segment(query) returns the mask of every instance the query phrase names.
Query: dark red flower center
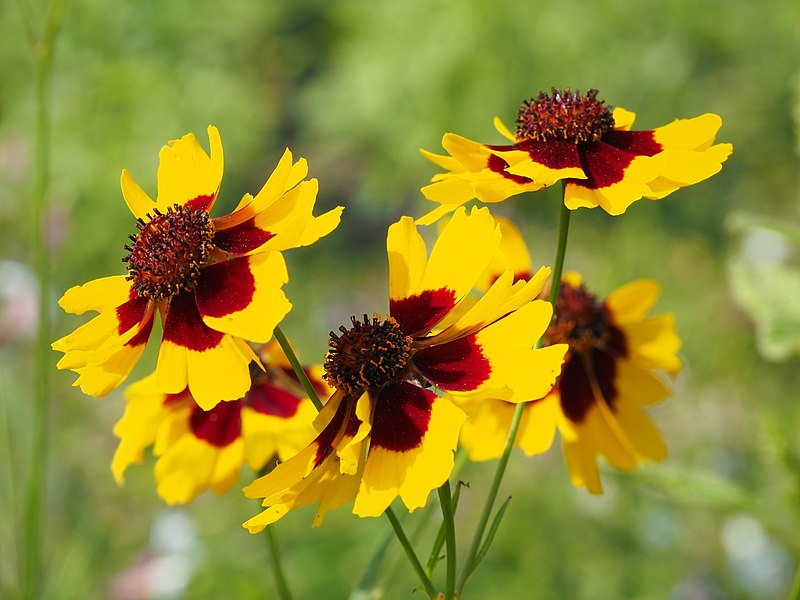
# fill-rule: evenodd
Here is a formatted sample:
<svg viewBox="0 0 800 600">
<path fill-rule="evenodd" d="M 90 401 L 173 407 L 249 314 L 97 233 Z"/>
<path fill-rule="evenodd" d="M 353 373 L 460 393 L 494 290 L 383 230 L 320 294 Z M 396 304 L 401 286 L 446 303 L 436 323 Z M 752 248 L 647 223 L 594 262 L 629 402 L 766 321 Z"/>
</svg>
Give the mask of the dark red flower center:
<svg viewBox="0 0 800 600">
<path fill-rule="evenodd" d="M 324 376 L 331 385 L 351 396 L 360 396 L 365 390 L 377 390 L 390 381 L 402 379 L 409 363 L 412 339 L 404 334 L 397 321 L 392 316 L 382 320 L 377 316 L 371 319 L 365 314 L 361 322 L 351 316 L 352 327 L 348 329 L 343 326 L 339 327 L 340 335 L 330 331 L 329 349 L 324 367 L 326 372 Z"/>
<path fill-rule="evenodd" d="M 581 284 L 574 286 L 566 282 L 562 282 L 555 308 L 555 317 L 545 334 L 550 344 L 565 343 L 569 345 L 571 353 L 584 353 L 596 348 L 603 348 L 610 337 L 610 322 L 602 303 Z"/>
<path fill-rule="evenodd" d="M 569 344 L 569 351 L 557 383 L 560 392 L 562 409 L 566 417 L 575 422 L 581 422 L 593 405 L 602 400 L 613 411 L 618 391 L 616 385 L 617 361 L 627 355 L 627 343 L 624 333 L 612 322 L 604 305 L 581 284 L 576 286 L 562 282 L 555 310 L 555 318 L 545 334 L 549 344 L 564 343 Z"/>
<path fill-rule="evenodd" d="M 138 234 L 129 236 L 133 244 L 124 247 L 130 253 L 121 260 L 127 263 L 128 273 L 127 279 L 133 282 L 131 288 L 140 295 L 155 300 L 164 300 L 183 291 L 193 290 L 197 283 L 201 269 L 211 253 L 214 234 L 214 226 L 210 216 L 205 210 L 175 204 L 162 214 L 157 208 L 147 222 L 141 219 L 137 221 Z"/>
<path fill-rule="evenodd" d="M 611 109 L 604 105 L 604 101 L 597 99 L 597 89 L 590 89 L 584 97 L 579 91 L 568 88 L 562 92 L 553 88 L 551 94 L 540 93 L 537 97 L 525 101 L 519 110 L 515 133 L 518 141 L 531 140 L 543 142 L 554 141 L 565 141 L 575 143 L 597 141 L 609 130 L 615 127 Z"/>
</svg>

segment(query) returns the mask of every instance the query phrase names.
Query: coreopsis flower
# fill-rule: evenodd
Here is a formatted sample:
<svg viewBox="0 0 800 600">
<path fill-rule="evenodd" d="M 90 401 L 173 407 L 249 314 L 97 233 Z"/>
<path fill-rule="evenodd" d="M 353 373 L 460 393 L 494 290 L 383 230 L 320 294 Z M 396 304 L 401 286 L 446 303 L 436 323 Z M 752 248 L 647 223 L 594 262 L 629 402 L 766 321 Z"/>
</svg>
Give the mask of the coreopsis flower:
<svg viewBox="0 0 800 600">
<path fill-rule="evenodd" d="M 67 312 L 81 314 L 89 310 L 100 312 L 98 316 L 52 345 L 64 354 L 57 366 L 80 374 L 74 384 L 90 395 L 103 396 L 124 382 L 150 339 L 156 312 L 161 314 L 163 330 L 154 382 L 163 393 L 179 394 L 188 388 L 202 409 L 211 409 L 220 401 L 242 398 L 250 385 L 249 362 L 258 360 L 246 341 L 264 344 L 291 307 L 281 288 L 289 279 L 281 251 L 311 244 L 337 227 L 342 210 L 341 206 L 316 218 L 312 213 L 318 187 L 316 179 L 306 180 L 307 168 L 305 158 L 294 162 L 288 148 L 261 191 L 254 197 L 247 193 L 232 213 L 214 219 L 209 215 L 219 191 L 223 168 L 223 154 L 218 129 L 208 127 L 212 155 L 208 156 L 192 133 L 171 142 L 159 152 L 158 195 L 155 203 L 123 169 L 121 191 L 139 229 L 125 248 L 128 274 L 106 277 L 69 289 L 58 303 Z"/>
<path fill-rule="evenodd" d="M 417 222 L 427 225 L 473 198 L 489 203 L 499 202 L 520 193 L 539 190 L 561 180 L 565 181 L 564 202 L 568 209 L 601 207 L 612 216 L 624 213 L 630 204 L 642 198 L 661 199 L 678 189 L 705 180 L 721 170 L 721 165 L 733 151 L 730 144 L 713 144 L 722 121 L 719 116 L 709 113 L 690 119 L 681 119 L 653 130 L 631 131 L 636 114 L 620 108 L 612 109 L 597 99 L 597 90 L 590 90 L 585 96 L 568 89 L 547 94 L 542 93 L 521 105 L 513 134 L 496 116 L 494 123 L 499 133 L 512 143 L 504 145 L 483 144 L 452 133 L 445 134 L 442 144 L 448 155 L 437 155 L 423 150 L 423 154 L 448 172 L 434 176 L 433 183 L 421 189 L 425 197 L 442 205 Z"/>
<path fill-rule="evenodd" d="M 600 454 L 617 469 L 629 470 L 646 460 L 659 461 L 666 457 L 667 449 L 659 432 L 643 409 L 665 399 L 671 391 L 667 378 L 680 370 L 681 362 L 677 355 L 680 345 L 672 315 L 648 316 L 660 293 L 657 282 L 650 280 L 635 281 L 619 288 L 602 300 L 591 293 L 576 273 L 568 273 L 562 282 L 553 320 L 545 335 L 545 344 L 565 343 L 570 347 L 554 388 L 543 398 L 526 404 L 516 442 L 527 455 L 541 454 L 552 445 L 557 429 L 560 434 L 573 484 L 598 494 L 602 491 L 596 459 Z M 461 442 L 472 460 L 487 460 L 501 456 L 515 407 L 501 398 L 479 402 L 470 401 L 458 403 L 470 415 L 461 433 Z M 515 264 L 518 278 L 524 280 L 531 275 L 526 249 L 518 247 L 507 249 Z M 503 220 L 504 238 L 513 225 Z"/>
<path fill-rule="evenodd" d="M 467 308 L 462 305 L 499 247 L 501 234 L 487 208 L 474 210 L 468 215 L 462 207 L 441 232 L 430 255 L 411 218 L 405 216 L 389 228 L 387 243 L 389 266 L 389 316 L 351 318 L 351 325 L 331 334 L 325 368 L 328 383 L 336 390 L 315 421 L 319 435 L 305 449 L 244 489 L 247 497 L 262 498 L 267 509 L 244 524 L 252 532 L 259 531 L 294 508 L 319 503 L 314 524 L 320 524 L 327 511 L 355 499 L 353 513 L 363 517 L 380 515 L 398 495 L 410 511 L 424 505 L 430 491 L 446 482 L 453 467 L 453 453 L 465 414 L 447 398 L 438 396 L 435 389 L 462 399 L 492 397 L 515 403 L 543 396 L 552 385 L 566 350 L 565 344 L 538 350 L 532 348 L 547 327 L 553 312 L 549 303 L 535 299 L 544 285 L 550 269 L 542 268 L 526 282 L 515 282 L 511 270 L 500 274 L 482 298 Z"/>
<path fill-rule="evenodd" d="M 199 407 L 188 389 L 178 394 L 165 394 L 159 390 L 153 374 L 127 387 L 125 393 L 127 403 L 125 414 L 113 429 L 120 441 L 112 462 L 112 471 L 117 482 L 122 485 L 126 469 L 133 463 L 142 462 L 145 449 L 151 446 L 157 459 L 154 470 L 158 494 L 169 504 L 187 503 L 208 488 L 219 494 L 227 491 L 238 479 L 241 468 L 246 464 L 254 471 L 260 470 L 275 457 L 285 460 L 305 446 L 315 435 L 312 425 L 316 411 L 277 343 L 272 341 L 259 352 L 265 371 L 251 365 L 252 385 L 243 398 L 218 404 L 207 412 Z M 331 391 L 321 378 L 321 368 L 307 368 L 306 372 L 320 396 L 327 397 Z"/>
</svg>

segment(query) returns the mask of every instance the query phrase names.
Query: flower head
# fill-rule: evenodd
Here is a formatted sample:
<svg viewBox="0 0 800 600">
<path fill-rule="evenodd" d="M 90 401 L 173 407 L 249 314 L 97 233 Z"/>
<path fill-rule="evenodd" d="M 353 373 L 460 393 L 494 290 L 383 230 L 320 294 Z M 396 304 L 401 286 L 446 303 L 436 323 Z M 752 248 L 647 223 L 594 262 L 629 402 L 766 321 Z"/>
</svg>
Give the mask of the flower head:
<svg viewBox="0 0 800 600">
<path fill-rule="evenodd" d="M 709 113 L 689 120 L 678 120 L 654 130 L 631 131 L 635 114 L 618 107 L 613 110 L 597 97 L 597 90 L 590 90 L 585 96 L 568 88 L 548 94 L 542 93 L 524 103 L 519 110 L 514 134 L 496 117 L 495 126 L 499 133 L 511 141 L 511 145 L 491 145 L 479 143 L 451 133 L 445 134 L 442 144 L 449 155 L 438 155 L 423 151 L 425 156 L 448 172 L 434 176 L 433 183 L 421 189 L 424 196 L 442 205 L 419 220 L 423 224 L 428 224 L 473 198 L 486 202 L 499 202 L 520 193 L 539 190 L 561 180 L 565 181 L 564 203 L 569 209 L 601 207 L 612 216 L 624 213 L 630 204 L 641 198 L 660 199 L 680 188 L 697 183 L 719 172 L 722 164 L 732 152 L 731 144 L 712 144 L 721 125 L 720 117 Z"/>
<path fill-rule="evenodd" d="M 281 288 L 289 278 L 280 251 L 313 243 L 337 227 L 342 210 L 341 206 L 318 217 L 312 215 L 318 186 L 316 179 L 306 180 L 307 164 L 303 158 L 294 163 L 288 148 L 265 185 L 255 197 L 247 193 L 231 214 L 215 218 L 209 216 L 220 187 L 223 168 L 222 146 L 217 128 L 208 127 L 211 151 L 208 156 L 192 133 L 171 142 L 160 151 L 157 200 L 153 202 L 124 169 L 121 176 L 122 193 L 139 229 L 125 248 L 128 274 L 108 277 L 70 288 L 58 302 L 65 311 L 79 315 L 89 310 L 101 313 L 77 330 L 53 343 L 53 348 L 64 353 L 57 366 L 80 374 L 75 383 L 87 394 L 101 397 L 123 383 L 142 353 L 152 331 L 156 312 L 161 314 L 163 331 L 154 383 L 163 393 L 179 394 L 188 388 L 202 409 L 212 409 L 218 401 L 240 399 L 250 386 L 249 362 L 258 360 L 245 340 L 264 344 L 291 307 Z"/>
<path fill-rule="evenodd" d="M 516 444 L 528 455 L 542 453 L 552 445 L 556 429 L 560 432 L 573 484 L 597 493 L 602 491 L 596 460 L 601 454 L 616 468 L 629 470 L 646 460 L 658 461 L 666 457 L 667 450 L 660 434 L 643 409 L 669 396 L 670 388 L 663 375 L 675 375 L 682 366 L 677 354 L 680 347 L 672 315 L 648 316 L 659 295 L 659 285 L 653 280 L 641 280 L 627 284 L 601 299 L 590 292 L 576 273 L 568 273 L 562 282 L 553 320 L 545 335 L 546 344 L 567 344 L 569 349 L 556 385 L 544 398 L 526 404 Z M 471 415 L 462 431 L 461 442 L 473 460 L 487 460 L 500 456 L 515 407 L 499 398 L 491 401 L 459 403 Z M 524 264 L 526 257 L 517 255 L 519 264 Z M 503 221 L 504 230 L 514 226 Z"/>
<path fill-rule="evenodd" d="M 315 437 L 312 425 L 316 412 L 276 342 L 272 341 L 259 352 L 265 371 L 251 366 L 253 385 L 242 399 L 218 404 L 207 412 L 199 407 L 188 389 L 176 395 L 159 392 L 154 373 L 126 388 L 127 407 L 124 415 L 113 430 L 121 440 L 112 462 L 112 470 L 116 481 L 122 485 L 127 467 L 135 462 L 142 462 L 145 448 L 152 446 L 157 460 L 154 467 L 158 494 L 169 504 L 187 503 L 207 488 L 219 493 L 227 491 L 235 482 L 244 463 L 257 472 L 275 456 L 285 461 Z M 321 369 L 306 370 L 320 395 L 326 396 L 331 392 L 321 379 Z"/>
<path fill-rule="evenodd" d="M 438 389 L 460 399 L 500 398 L 513 403 L 540 397 L 551 388 L 567 347 L 563 344 L 536 351 L 533 346 L 546 329 L 553 311 L 548 303 L 535 299 L 543 287 L 550 269 L 542 268 L 526 282 L 515 282 L 511 270 L 501 274 L 477 303 L 464 302 L 497 250 L 501 235 L 487 209 L 474 209 L 470 215 L 460 208 L 440 234 L 430 255 L 411 218 L 405 217 L 390 227 L 387 240 L 390 277 L 389 316 L 359 317 L 332 333 L 325 368 L 327 380 L 336 390 L 315 421 L 319 436 L 295 456 L 244 489 L 247 496 L 261 498 L 268 509 L 244 524 L 252 532 L 259 531 L 294 508 L 320 502 L 315 524 L 321 523 L 326 512 L 355 498 L 354 513 L 363 517 L 380 515 L 399 494 L 410 511 L 424 505 L 430 491 L 447 480 L 453 465 L 453 453 L 465 414 L 449 400 L 434 393 Z"/>
</svg>

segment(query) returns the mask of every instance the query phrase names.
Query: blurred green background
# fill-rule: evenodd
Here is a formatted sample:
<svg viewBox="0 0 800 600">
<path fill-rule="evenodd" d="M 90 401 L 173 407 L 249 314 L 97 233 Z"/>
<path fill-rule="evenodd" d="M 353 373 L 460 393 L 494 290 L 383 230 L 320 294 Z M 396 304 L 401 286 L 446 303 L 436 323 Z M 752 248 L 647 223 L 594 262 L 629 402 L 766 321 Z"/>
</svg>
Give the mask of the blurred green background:
<svg viewBox="0 0 800 600">
<path fill-rule="evenodd" d="M 317 245 L 287 254 L 292 281 L 286 289 L 295 307 L 284 325 L 306 362 L 322 360 L 328 332 L 355 314 L 386 310 L 385 228 L 401 214 L 421 215 L 433 207 L 418 191 L 437 169 L 418 153 L 420 147 L 436 151 L 446 130 L 499 144 L 492 116 L 512 122 L 520 101 L 550 87 L 598 88 L 606 103 L 636 111 L 638 128 L 656 127 L 674 119 L 715 111 L 725 122 L 718 140 L 734 143 L 734 154 L 714 179 L 676 193 L 662 202 L 638 201 L 622 218 L 584 209 L 573 215 L 566 267 L 579 270 L 600 295 L 638 277 L 658 277 L 665 287 L 657 309 L 676 313 L 686 365 L 673 398 L 652 412 L 671 448 L 670 460 L 632 474 L 603 473 L 607 493 L 597 498 L 570 486 L 559 447 L 534 460 L 515 453 L 502 492 L 514 498 L 490 555 L 467 587 L 467 598 L 712 600 L 786 598 L 800 553 L 800 480 L 798 320 L 779 323 L 790 350 L 762 357 L 748 313 L 767 302 L 798 315 L 798 251 L 785 236 L 752 230 L 747 217 L 728 227 L 737 210 L 798 224 L 798 118 L 800 114 L 800 5 L 794 0 L 730 0 L 641 2 L 564 0 L 552 3 L 431 0 L 216 2 L 201 0 L 118 2 L 68 0 L 52 69 L 52 174 L 48 230 L 53 278 L 54 339 L 84 321 L 61 313 L 54 302 L 64 289 L 98 276 L 122 273 L 123 246 L 134 225 L 119 192 L 119 172 L 126 167 L 147 191 L 154 192 L 159 147 L 191 130 L 206 144 L 205 128 L 213 122 L 221 131 L 227 162 L 218 212 L 232 208 L 245 191 L 256 192 L 286 146 L 309 160 L 311 176 L 320 178 L 319 212 L 341 203 L 347 207 L 340 229 Z M 46 598 L 274 598 L 265 540 L 245 533 L 240 524 L 259 509 L 235 490 L 222 497 L 206 494 L 184 509 L 167 509 L 153 491 L 152 462 L 131 469 L 127 486 L 117 488 L 108 467 L 116 444 L 110 429 L 124 409 L 120 390 L 98 400 L 71 388 L 73 373 L 53 371 L 45 531 Z M 34 121 L 33 52 L 23 30 L 26 12 L 41 22 L 43 3 L 10 0 L 0 3 L 0 436 L 0 597 L 16 588 L 16 522 L 22 507 L 30 446 L 35 277 L 30 270 L 31 174 Z M 291 514 L 278 525 L 287 570 L 297 598 L 346 598 L 387 529 L 386 520 L 359 520 L 342 508 L 312 531 L 310 510 Z M 536 261 L 553 262 L 558 196 L 544 192 L 496 207 L 522 223 Z M 494 464 L 468 465 L 458 519 L 465 545 L 485 495 Z M 384 598 L 413 598 L 414 573 L 395 556 L 388 564 Z M 779 269 L 795 283 L 766 287 L 757 271 Z M 143 376 L 156 360 L 149 351 L 133 375 Z"/>
</svg>

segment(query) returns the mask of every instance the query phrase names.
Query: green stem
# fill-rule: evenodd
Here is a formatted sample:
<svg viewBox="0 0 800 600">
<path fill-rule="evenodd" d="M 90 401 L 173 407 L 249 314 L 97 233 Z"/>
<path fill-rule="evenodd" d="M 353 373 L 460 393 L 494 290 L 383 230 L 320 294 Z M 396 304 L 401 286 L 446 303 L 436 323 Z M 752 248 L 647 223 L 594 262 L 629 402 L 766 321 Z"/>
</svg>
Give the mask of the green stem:
<svg viewBox="0 0 800 600">
<path fill-rule="evenodd" d="M 289 589 L 282 566 L 280 558 L 280 554 L 275 534 L 273 530 L 275 525 L 266 526 L 266 533 L 274 578 L 280 600 L 292 600 L 292 595 Z"/>
<path fill-rule="evenodd" d="M 463 565 L 456 589 L 460 598 L 466 581 L 473 570 L 472 565 L 480 548 L 484 535 L 499 489 L 514 443 L 524 410 L 524 403 L 520 403 L 516 406 L 508 436 L 493 479 L 490 488 L 488 496 L 479 520 L 478 526 L 469 549 L 466 561 Z"/>
<path fill-rule="evenodd" d="M 53 0 L 49 6 L 42 33 L 35 41 L 35 99 L 36 113 L 32 200 L 32 241 L 35 272 L 39 283 L 38 328 L 35 346 L 35 378 L 32 407 L 33 413 L 32 451 L 26 496 L 24 523 L 24 536 L 25 550 L 23 555 L 21 585 L 21 598 L 36 598 L 41 591 L 44 578 L 44 567 L 42 559 L 42 510 L 48 454 L 49 391 L 51 326 L 50 321 L 50 272 L 45 234 L 47 207 L 47 194 L 50 176 L 50 88 L 53 50 L 64 8 L 62 0 Z"/>
<path fill-rule="evenodd" d="M 391 524 L 397 538 L 404 550 L 427 594 L 432 599 L 436 598 L 436 592 L 431 581 L 428 577 L 400 523 L 392 509 L 389 507 L 384 511 Z"/>
<path fill-rule="evenodd" d="M 514 445 L 525 407 L 525 403 L 518 403 L 515 408 L 505 445 L 489 490 L 488 496 L 481 515 L 456 587 L 456 594 L 460 599 L 466 582 L 474 568 L 473 564 L 480 549 L 484 536 L 510 456 L 511 451 Z M 562 201 L 561 205 L 558 241 L 549 301 L 555 307 L 559 292 L 569 228 L 570 210 L 566 208 Z M 537 342 L 536 347 L 541 347 L 542 339 Z"/>
<path fill-rule="evenodd" d="M 444 600 L 453 600 L 454 598 L 456 571 L 456 541 L 453 508 L 449 479 L 438 489 L 440 503 L 442 510 L 444 526 L 446 535 L 445 539 L 447 560 L 446 565 L 446 590 Z"/>
<path fill-rule="evenodd" d="M 561 206 L 560 217 L 558 242 L 556 258 L 553 269 L 551 289 L 550 291 L 549 300 L 555 310 L 556 303 L 559 293 L 561 282 L 567 241 L 571 211 L 562 202 Z"/>
<path fill-rule="evenodd" d="M 322 410 L 323 405 L 307 375 L 286 337 L 279 326 L 274 329 L 274 335 L 281 347 L 310 400 L 318 411 Z"/>
</svg>

